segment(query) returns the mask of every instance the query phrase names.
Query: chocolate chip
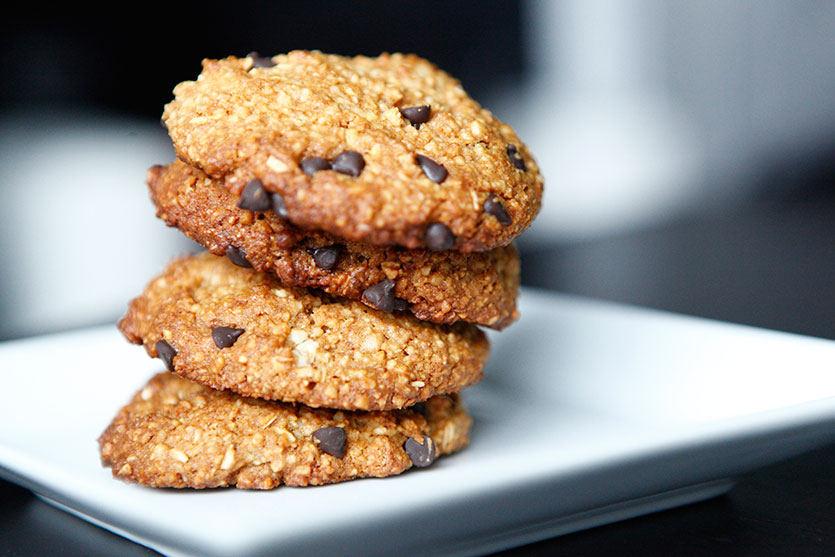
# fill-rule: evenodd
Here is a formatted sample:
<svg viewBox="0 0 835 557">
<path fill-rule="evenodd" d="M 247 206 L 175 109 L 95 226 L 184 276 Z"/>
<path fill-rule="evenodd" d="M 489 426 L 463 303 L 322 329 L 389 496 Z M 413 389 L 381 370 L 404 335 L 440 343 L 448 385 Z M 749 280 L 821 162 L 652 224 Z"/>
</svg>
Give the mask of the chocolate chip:
<svg viewBox="0 0 835 557">
<path fill-rule="evenodd" d="M 275 66 L 276 64 L 271 58 L 267 57 L 262 57 L 256 52 L 251 52 L 246 56 L 253 59 L 253 63 L 252 67 L 267 68 Z"/>
<path fill-rule="evenodd" d="M 325 159 L 320 157 L 310 157 L 302 160 L 300 164 L 301 169 L 306 175 L 311 176 L 318 171 L 332 169 L 331 163 Z"/>
<path fill-rule="evenodd" d="M 508 157 L 515 167 L 523 171 L 526 171 L 526 165 L 524 160 L 514 144 L 508 144 L 506 149 Z"/>
<path fill-rule="evenodd" d="M 433 223 L 428 226 L 424 235 L 424 242 L 427 248 L 433 251 L 443 251 L 452 247 L 455 241 L 455 236 L 447 226 L 441 223 Z"/>
<path fill-rule="evenodd" d="M 495 194 L 491 194 L 485 202 L 483 208 L 486 213 L 494 216 L 498 221 L 498 222 L 504 226 L 508 226 L 511 222 L 511 218 L 507 212 L 503 204 Z"/>
<path fill-rule="evenodd" d="M 430 105 L 401 108 L 400 111 L 401 115 L 405 118 L 417 129 L 419 129 L 421 124 L 427 122 L 430 116 Z"/>
<path fill-rule="evenodd" d="M 265 211 L 271 208 L 271 201 L 268 193 L 259 179 L 253 179 L 247 183 L 237 203 L 238 208 L 253 211 Z"/>
<path fill-rule="evenodd" d="M 413 438 L 408 438 L 404 444 L 404 449 L 414 465 L 418 467 L 425 467 L 430 465 L 436 459 L 436 450 L 434 442 L 430 436 L 425 435 L 423 445 Z"/>
<path fill-rule="evenodd" d="M 441 165 L 429 158 L 423 155 L 418 154 L 416 157 L 416 161 L 426 176 L 435 183 L 442 183 L 447 178 L 448 173 L 444 166 Z"/>
<path fill-rule="evenodd" d="M 252 266 L 250 262 L 247 259 L 244 252 L 240 248 L 230 245 L 226 249 L 226 255 L 230 260 L 234 264 L 240 267 L 251 268 Z"/>
<path fill-rule="evenodd" d="M 411 410 L 412 410 L 420 414 L 424 417 L 428 417 L 428 410 L 425 402 L 418 402 L 411 406 Z"/>
<path fill-rule="evenodd" d="M 164 362 L 169 371 L 174 371 L 173 358 L 177 355 L 177 351 L 165 340 L 160 340 L 155 343 L 155 348 L 159 358 Z"/>
<path fill-rule="evenodd" d="M 396 310 L 400 311 L 408 309 L 408 301 L 396 297 L 394 293 L 395 283 L 394 279 L 387 279 L 365 289 L 363 293 L 363 300 L 380 310 L 387 312 L 391 312 Z"/>
<path fill-rule="evenodd" d="M 307 250 L 312 256 L 314 261 L 319 268 L 326 270 L 331 270 L 335 268 L 342 254 L 343 248 L 341 245 L 336 244 L 317 248 L 311 248 Z"/>
<path fill-rule="evenodd" d="M 341 427 L 332 426 L 330 427 L 324 427 L 317 430 L 312 434 L 315 442 L 320 450 L 337 458 L 343 458 L 346 452 L 346 431 Z"/>
<path fill-rule="evenodd" d="M 286 219 L 288 218 L 288 214 L 285 203 L 283 198 L 280 194 L 276 193 L 272 193 L 270 196 L 271 206 L 274 213 L 281 218 Z"/>
<path fill-rule="evenodd" d="M 337 172 L 355 177 L 359 176 L 365 165 L 364 157 L 358 152 L 350 150 L 346 150 L 338 155 L 332 162 L 332 169 Z"/>
<path fill-rule="evenodd" d="M 246 329 L 222 326 L 213 328 L 212 333 L 212 338 L 217 347 L 221 349 L 231 347 L 245 331 Z"/>
</svg>

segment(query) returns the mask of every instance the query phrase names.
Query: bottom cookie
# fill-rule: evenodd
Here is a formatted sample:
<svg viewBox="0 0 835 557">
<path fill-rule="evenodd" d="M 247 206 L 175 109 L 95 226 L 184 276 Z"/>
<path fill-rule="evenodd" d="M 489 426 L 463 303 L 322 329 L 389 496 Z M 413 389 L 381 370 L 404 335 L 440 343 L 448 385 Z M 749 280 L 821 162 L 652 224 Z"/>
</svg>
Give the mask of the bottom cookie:
<svg viewBox="0 0 835 557">
<path fill-rule="evenodd" d="M 115 477 L 153 487 L 200 488 L 231 486 L 250 489 L 271 489 L 282 484 L 294 486 L 318 485 L 365 477 L 382 477 L 398 474 L 414 466 L 429 466 L 437 456 L 457 451 L 467 445 L 471 419 L 457 396 L 438 396 L 405 410 L 370 412 L 334 410 L 248 398 L 225 391 L 217 391 L 170 373 L 161 373 L 151 379 L 118 414 L 99 439 L 103 464 L 112 468 Z"/>
</svg>

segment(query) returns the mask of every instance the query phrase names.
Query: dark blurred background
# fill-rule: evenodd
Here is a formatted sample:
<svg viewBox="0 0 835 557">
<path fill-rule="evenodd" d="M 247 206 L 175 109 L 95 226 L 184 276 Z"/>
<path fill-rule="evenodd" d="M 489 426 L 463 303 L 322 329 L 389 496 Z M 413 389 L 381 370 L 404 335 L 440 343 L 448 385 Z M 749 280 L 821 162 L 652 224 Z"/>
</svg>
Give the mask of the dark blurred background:
<svg viewBox="0 0 835 557">
<path fill-rule="evenodd" d="M 201 59 L 256 51 L 268 55 L 297 48 L 347 54 L 405 51 L 421 54 L 459 78 L 474 97 L 512 125 L 533 150 L 547 179 L 543 212 L 519 243 L 525 255 L 524 282 L 531 285 L 820 336 L 835 336 L 833 283 L 835 199 L 835 4 L 824 0 L 670 3 L 657 0 L 427 2 L 258 2 L 244 0 L 233 3 L 157 2 L 102 6 L 15 4 L 0 21 L 0 181 L 4 202 L 0 207 L 0 338 L 11 338 L 112 321 L 168 258 L 193 246 L 155 218 L 143 184 L 145 168 L 174 158 L 159 118 L 176 82 L 197 77 Z"/>
<path fill-rule="evenodd" d="M 16 6 L 14 16 L 2 20 L 2 108 L 60 105 L 72 105 L 112 110 L 147 119 L 159 118 L 175 84 L 198 75 L 202 58 L 220 58 L 230 55 L 244 56 L 253 50 L 269 55 L 296 49 L 313 49 L 348 55 L 401 51 L 419 53 L 458 77 L 473 94 L 490 90 L 499 82 L 517 82 L 523 78 L 524 66 L 521 34 L 522 18 L 520 2 L 337 2 L 330 0 L 307 0 L 303 2 L 259 2 L 247 0 L 233 2 L 145 2 L 118 8 L 85 11 L 70 3 L 44 9 L 41 5 Z"/>
</svg>

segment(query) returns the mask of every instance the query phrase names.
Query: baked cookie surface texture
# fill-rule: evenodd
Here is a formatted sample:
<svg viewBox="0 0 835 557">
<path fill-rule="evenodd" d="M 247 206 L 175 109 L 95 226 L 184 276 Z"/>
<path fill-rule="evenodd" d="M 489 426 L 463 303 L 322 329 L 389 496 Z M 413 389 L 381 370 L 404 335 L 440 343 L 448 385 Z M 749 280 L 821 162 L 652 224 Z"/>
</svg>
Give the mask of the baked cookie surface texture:
<svg viewBox="0 0 835 557">
<path fill-rule="evenodd" d="M 357 302 L 337 299 L 316 291 L 282 286 L 273 276 L 238 267 L 227 258 L 205 253 L 174 261 L 162 275 L 151 282 L 143 294 L 133 300 L 118 327 L 132 343 L 143 344 L 150 355 L 164 360 L 171 371 L 217 389 L 230 389 L 242 395 L 339 409 L 386 410 L 405 407 L 436 395 L 456 392 L 480 380 L 490 347 L 484 333 L 471 323 L 443 325 L 424 322 L 402 312 L 386 313 Z"/>
<path fill-rule="evenodd" d="M 285 285 L 319 288 L 328 293 L 371 304 L 364 292 L 387 281 L 392 283 L 391 295 L 408 303 L 407 310 L 420 319 L 440 323 L 465 321 L 501 330 L 517 318 L 516 299 L 518 294 L 520 264 L 517 250 L 512 244 L 482 252 L 464 253 L 453 251 L 406 250 L 394 247 L 384 247 L 343 240 L 326 233 L 299 229 L 271 211 L 253 211 L 238 207 L 239 199 L 201 171 L 178 160 L 166 166 L 155 166 L 148 171 L 147 182 L 158 216 L 217 255 L 225 255 L 230 249 L 256 270 L 273 273 Z"/>
<path fill-rule="evenodd" d="M 153 487 L 202 488 L 229 486 L 253 489 L 270 489 L 282 484 L 294 486 L 318 485 L 365 477 L 382 477 L 398 474 L 414 466 L 428 466 L 438 457 L 466 447 L 471 420 L 456 396 L 433 397 L 418 408 L 385 412 L 348 412 L 246 398 L 226 391 L 217 391 L 169 373 L 162 373 L 152 378 L 117 415 L 99 439 L 103 464 L 112 468 L 115 477 Z"/>
<path fill-rule="evenodd" d="M 203 61 L 203 71 L 196 80 L 179 83 L 163 115 L 178 157 L 223 183 L 235 196 L 243 196 L 247 188 L 262 188 L 274 196 L 280 213 L 297 226 L 328 232 L 341 238 L 379 245 L 398 245 L 411 249 L 480 251 L 506 245 L 528 227 L 540 208 L 543 180 L 529 151 L 512 130 L 467 95 L 457 80 L 416 55 L 384 54 L 378 57 L 345 57 L 318 52 L 296 51 L 267 59 L 254 56 Z"/>
</svg>

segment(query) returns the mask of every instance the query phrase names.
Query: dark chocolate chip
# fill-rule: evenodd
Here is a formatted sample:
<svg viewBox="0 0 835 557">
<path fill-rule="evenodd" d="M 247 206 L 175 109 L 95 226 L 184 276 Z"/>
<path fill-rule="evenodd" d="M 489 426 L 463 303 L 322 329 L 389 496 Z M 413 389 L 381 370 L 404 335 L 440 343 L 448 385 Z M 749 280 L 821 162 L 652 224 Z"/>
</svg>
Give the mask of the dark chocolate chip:
<svg viewBox="0 0 835 557">
<path fill-rule="evenodd" d="M 324 427 L 317 430 L 312 434 L 315 442 L 320 450 L 337 458 L 343 458 L 346 452 L 346 431 L 341 427 L 332 426 L 330 427 Z"/>
<path fill-rule="evenodd" d="M 221 349 L 231 347 L 245 331 L 246 329 L 222 326 L 213 328 L 212 333 L 212 338 L 217 347 Z"/>
<path fill-rule="evenodd" d="M 508 157 L 515 167 L 523 171 L 526 171 L 526 165 L 524 160 L 521 155 L 518 151 L 517 147 L 513 144 L 508 144 L 506 149 Z"/>
<path fill-rule="evenodd" d="M 394 293 L 395 283 L 394 279 L 386 279 L 365 289 L 363 293 L 363 300 L 380 310 L 387 312 L 391 312 L 397 310 L 401 311 L 408 308 L 408 301 L 396 297 Z"/>
<path fill-rule="evenodd" d="M 430 116 L 430 105 L 401 108 L 400 111 L 401 115 L 405 118 L 417 129 L 419 129 L 421 124 L 427 122 Z"/>
<path fill-rule="evenodd" d="M 253 179 L 247 183 L 237 203 L 239 208 L 251 211 L 265 211 L 271 208 L 271 201 L 268 193 L 264 187 L 261 181 L 257 179 Z"/>
<path fill-rule="evenodd" d="M 315 173 L 322 170 L 328 170 L 332 168 L 331 163 L 325 159 L 320 157 L 309 157 L 301 161 L 300 166 L 302 170 L 306 175 L 311 176 Z"/>
<path fill-rule="evenodd" d="M 332 162 L 332 169 L 337 172 L 355 177 L 359 176 L 365 165 L 364 157 L 358 152 L 350 150 L 346 150 L 338 155 Z"/>
<path fill-rule="evenodd" d="M 155 343 L 155 348 L 159 358 L 164 362 L 169 371 L 174 371 L 173 358 L 177 355 L 177 351 L 165 340 L 160 340 Z"/>
<path fill-rule="evenodd" d="M 436 450 L 434 442 L 430 436 L 424 435 L 423 444 L 419 443 L 415 438 L 408 438 L 404 444 L 404 449 L 414 465 L 418 467 L 425 467 L 430 465 L 436 459 Z"/>
<path fill-rule="evenodd" d="M 433 223 L 428 226 L 424 235 L 424 242 L 427 248 L 433 251 L 443 251 L 452 247 L 455 241 L 455 236 L 447 226 L 441 223 Z"/>
<path fill-rule="evenodd" d="M 264 57 L 260 56 L 258 52 L 250 52 L 247 57 L 252 58 L 253 62 L 252 67 L 267 68 L 275 66 L 276 64 L 272 59 L 268 57 Z"/>
<path fill-rule="evenodd" d="M 508 226 L 511 222 L 511 218 L 507 212 L 503 204 L 495 194 L 491 194 L 485 202 L 483 208 L 486 213 L 494 216 L 502 226 Z"/>
<path fill-rule="evenodd" d="M 343 250 L 343 246 L 336 244 L 333 245 L 308 249 L 308 253 L 312 255 L 314 261 L 319 268 L 326 270 L 331 270 L 335 268 L 341 257 Z"/>
<path fill-rule="evenodd" d="M 447 178 L 448 173 L 444 166 L 441 165 L 429 158 L 423 155 L 418 154 L 416 157 L 416 161 L 426 176 L 435 183 L 442 183 Z"/>
<path fill-rule="evenodd" d="M 426 404 L 423 402 L 418 402 L 411 406 L 411 410 L 412 410 L 420 414 L 424 417 L 428 417 L 428 410 Z"/>
<path fill-rule="evenodd" d="M 226 254 L 232 263 L 240 267 L 251 268 L 252 266 L 250 262 L 247 259 L 244 252 L 240 248 L 230 245 L 226 249 Z"/>
<path fill-rule="evenodd" d="M 281 218 L 286 219 L 288 218 L 288 214 L 285 203 L 283 198 L 280 194 L 276 193 L 272 193 L 270 196 L 271 206 L 274 213 Z"/>
</svg>

